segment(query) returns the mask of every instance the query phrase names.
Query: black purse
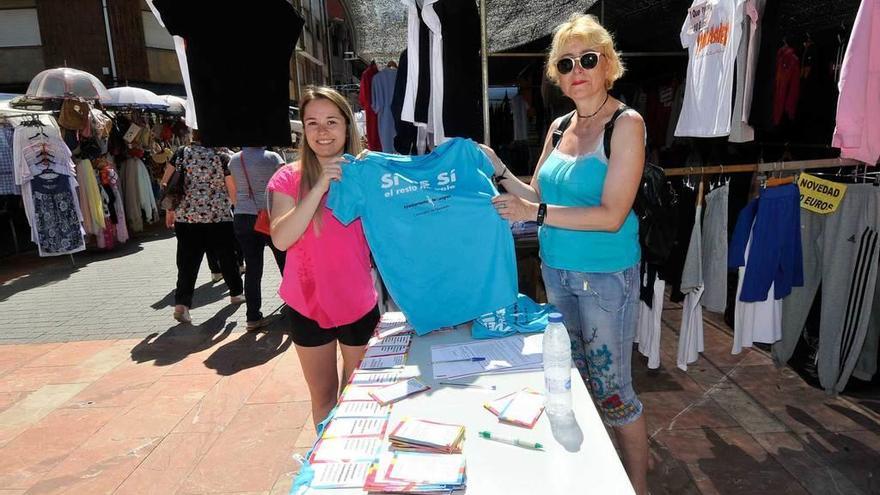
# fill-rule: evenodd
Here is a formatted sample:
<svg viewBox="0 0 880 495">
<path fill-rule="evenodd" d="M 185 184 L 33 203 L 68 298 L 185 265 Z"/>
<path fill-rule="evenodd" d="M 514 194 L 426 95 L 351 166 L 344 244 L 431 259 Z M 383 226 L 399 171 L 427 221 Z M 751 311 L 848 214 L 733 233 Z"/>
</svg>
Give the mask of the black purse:
<svg viewBox="0 0 880 495">
<path fill-rule="evenodd" d="M 175 165 L 175 169 L 168 181 L 167 187 L 162 192 L 160 199 L 160 206 L 167 211 L 176 209 L 185 194 L 185 179 L 182 161 L 177 153 L 171 160 Z"/>
</svg>

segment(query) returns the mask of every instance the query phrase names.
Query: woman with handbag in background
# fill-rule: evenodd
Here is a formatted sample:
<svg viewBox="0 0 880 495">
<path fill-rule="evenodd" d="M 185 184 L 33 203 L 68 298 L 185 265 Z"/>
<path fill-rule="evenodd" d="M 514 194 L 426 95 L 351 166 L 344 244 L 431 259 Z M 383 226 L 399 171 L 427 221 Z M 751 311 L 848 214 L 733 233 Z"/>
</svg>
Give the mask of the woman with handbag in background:
<svg viewBox="0 0 880 495">
<path fill-rule="evenodd" d="M 283 274 L 285 255 L 273 245 L 269 236 L 270 230 L 266 190 L 268 182 L 278 168 L 284 164 L 282 157 L 276 153 L 257 147 L 246 147 L 231 157 L 228 166 L 235 184 L 236 193 L 233 223 L 236 237 L 243 253 L 247 269 L 245 273 L 245 291 L 247 310 L 246 330 L 251 331 L 259 330 L 269 322 L 261 314 L 261 283 L 264 261 L 264 252 L 267 245 L 271 248 L 279 269 Z"/>
<path fill-rule="evenodd" d="M 244 304 L 243 286 L 235 254 L 230 192 L 234 187 L 223 157 L 214 149 L 199 145 L 198 131 L 193 131 L 193 144 L 179 148 L 170 161 L 162 185 L 165 190 L 162 201 L 166 211 L 166 226 L 174 229 L 177 240 L 176 258 L 178 271 L 173 318 L 182 323 L 191 323 L 190 309 L 192 305 L 196 281 L 202 259 L 207 251 L 211 250 L 217 255 L 225 282 L 229 289 L 230 304 Z"/>
</svg>

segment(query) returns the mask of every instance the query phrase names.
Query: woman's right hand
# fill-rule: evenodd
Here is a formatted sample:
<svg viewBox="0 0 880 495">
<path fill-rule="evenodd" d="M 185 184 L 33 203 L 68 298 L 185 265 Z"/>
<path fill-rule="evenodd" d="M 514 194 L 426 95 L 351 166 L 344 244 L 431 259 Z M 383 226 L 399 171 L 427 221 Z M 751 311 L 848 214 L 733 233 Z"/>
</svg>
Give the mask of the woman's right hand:
<svg viewBox="0 0 880 495">
<path fill-rule="evenodd" d="M 323 192 L 329 191 L 331 181 L 335 180 L 337 181 L 341 179 L 342 172 L 341 165 L 347 161 L 344 157 L 338 157 L 327 163 L 322 165 L 322 172 L 316 185 L 317 188 Z"/>
</svg>

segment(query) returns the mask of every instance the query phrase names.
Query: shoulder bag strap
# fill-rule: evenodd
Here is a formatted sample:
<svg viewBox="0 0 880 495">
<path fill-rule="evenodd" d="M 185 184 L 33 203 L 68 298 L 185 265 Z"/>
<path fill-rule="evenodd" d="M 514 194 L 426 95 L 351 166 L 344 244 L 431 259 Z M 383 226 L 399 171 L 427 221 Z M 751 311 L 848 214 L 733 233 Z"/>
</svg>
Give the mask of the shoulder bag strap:
<svg viewBox="0 0 880 495">
<path fill-rule="evenodd" d="M 553 131 L 552 140 L 552 144 L 553 148 L 556 148 L 562 136 L 565 131 L 569 126 L 574 115 L 576 110 L 568 114 L 569 115 L 564 116 L 556 130 Z"/>
<path fill-rule="evenodd" d="M 250 199 L 255 202 L 255 196 L 253 192 L 249 178 L 249 175 L 246 168 L 244 157 L 244 149 L 239 154 L 240 161 L 246 180 L 248 187 Z"/>
<path fill-rule="evenodd" d="M 603 146 L 606 159 L 610 159 L 611 149 L 611 139 L 615 123 L 620 115 L 631 108 L 624 104 L 618 108 L 612 116 L 610 120 L 606 123 L 603 138 Z"/>
</svg>

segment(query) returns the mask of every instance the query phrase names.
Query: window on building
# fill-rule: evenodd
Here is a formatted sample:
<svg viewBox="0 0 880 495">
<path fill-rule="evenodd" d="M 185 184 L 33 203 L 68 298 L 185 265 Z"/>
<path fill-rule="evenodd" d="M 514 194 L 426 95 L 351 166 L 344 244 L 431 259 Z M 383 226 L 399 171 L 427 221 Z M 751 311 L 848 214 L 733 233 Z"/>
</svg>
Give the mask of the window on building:
<svg viewBox="0 0 880 495">
<path fill-rule="evenodd" d="M 26 9 L 8 9 L 0 10 L 0 48 L 19 47 L 38 46 L 42 45 L 37 12 L 36 8 L 28 8 Z"/>
</svg>

